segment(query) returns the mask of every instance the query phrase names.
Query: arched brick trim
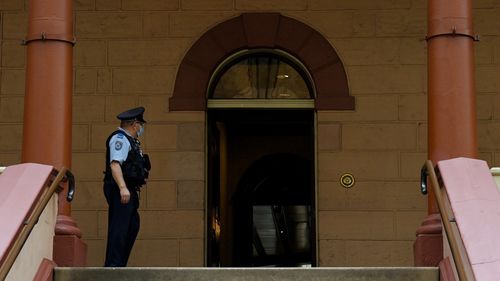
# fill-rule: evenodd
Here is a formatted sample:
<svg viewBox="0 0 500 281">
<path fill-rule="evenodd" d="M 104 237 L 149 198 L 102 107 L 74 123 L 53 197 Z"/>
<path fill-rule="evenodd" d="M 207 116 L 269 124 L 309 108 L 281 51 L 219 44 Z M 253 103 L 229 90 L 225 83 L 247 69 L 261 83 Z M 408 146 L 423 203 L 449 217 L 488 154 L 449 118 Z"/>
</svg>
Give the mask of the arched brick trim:
<svg viewBox="0 0 500 281">
<path fill-rule="evenodd" d="M 206 107 L 206 90 L 213 71 L 228 56 L 242 49 L 263 48 L 281 49 L 298 58 L 306 66 L 314 81 L 316 93 L 316 110 L 354 110 L 354 98 L 349 95 L 347 77 L 343 65 L 335 51 L 330 44 L 320 33 L 303 23 L 277 13 L 244 13 L 244 14 L 221 23 L 209 30 L 191 47 L 182 61 L 178 71 L 173 94 L 169 102 L 170 111 L 204 111 Z"/>
</svg>

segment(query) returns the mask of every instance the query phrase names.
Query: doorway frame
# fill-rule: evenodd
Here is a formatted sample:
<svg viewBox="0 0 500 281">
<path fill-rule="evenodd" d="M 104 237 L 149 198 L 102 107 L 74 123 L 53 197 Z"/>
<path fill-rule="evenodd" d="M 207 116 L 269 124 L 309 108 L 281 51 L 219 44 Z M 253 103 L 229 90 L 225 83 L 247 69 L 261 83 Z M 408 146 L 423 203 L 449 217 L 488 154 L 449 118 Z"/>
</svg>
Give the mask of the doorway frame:
<svg viewBox="0 0 500 281">
<path fill-rule="evenodd" d="M 215 110 L 236 109 L 247 110 L 251 109 L 256 110 L 289 110 L 300 109 L 311 110 L 313 115 L 313 138 L 312 142 L 314 147 L 312 147 L 314 171 L 314 198 L 311 203 L 314 204 L 314 246 L 314 262 L 315 266 L 319 266 L 319 253 L 318 192 L 319 192 L 318 179 L 318 109 L 316 105 L 317 97 L 316 87 L 313 77 L 304 63 L 301 62 L 298 58 L 287 52 L 280 49 L 272 48 L 255 48 L 253 49 L 244 49 L 230 55 L 215 68 L 210 77 L 205 93 L 207 104 L 205 111 L 205 160 L 204 215 L 204 233 L 203 246 L 204 257 L 203 261 L 205 268 L 208 264 L 208 229 L 209 221 L 208 212 L 209 208 L 208 203 L 209 189 L 208 175 L 209 167 L 209 145 L 208 140 L 209 120 L 208 116 L 210 110 Z M 223 70 L 230 64 L 239 58 L 243 56 L 262 53 L 270 53 L 284 58 L 290 61 L 300 68 L 304 76 L 303 78 L 308 85 L 311 98 L 307 99 L 223 99 L 210 99 L 211 92 L 216 79 Z"/>
<path fill-rule="evenodd" d="M 314 233 L 312 249 L 314 250 L 314 261 L 315 267 L 319 267 L 319 245 L 318 200 L 319 183 L 318 178 L 318 139 L 317 135 L 318 127 L 317 111 L 313 108 L 307 107 L 307 109 L 311 109 L 313 116 L 313 122 L 312 126 L 313 132 L 313 138 L 312 142 L 314 147 L 312 148 L 314 169 L 313 173 L 314 179 L 314 199 L 310 201 L 313 205 L 314 225 Z M 208 139 L 209 129 L 208 116 L 210 110 L 206 110 L 205 113 L 205 142 L 204 165 L 205 163 L 204 174 L 205 178 L 204 185 L 204 237 L 203 241 L 204 245 L 204 267 L 208 267 L 208 226 L 210 218 L 208 217 L 209 207 L 208 196 L 209 192 L 208 188 L 209 182 L 208 183 L 209 171 L 209 148 Z M 248 101 L 249 107 L 235 107 L 234 104 L 229 104 L 234 107 L 212 107 L 211 110 L 217 110 L 232 109 L 239 110 L 251 109 L 256 110 L 260 109 L 265 110 L 273 109 L 277 111 L 291 109 L 304 109 L 301 107 L 285 107 L 287 100 L 282 100 L 286 103 L 282 103 L 280 107 L 251 107 L 256 104 L 250 101 Z M 245 105 L 244 100 L 241 105 Z M 288 103 L 288 105 L 293 105 L 293 103 Z"/>
<path fill-rule="evenodd" d="M 319 243 L 318 202 L 318 144 L 317 129 L 318 131 L 317 110 L 317 96 L 316 87 L 313 77 L 307 67 L 300 59 L 289 53 L 283 50 L 275 48 L 255 48 L 240 50 L 230 55 L 217 65 L 210 77 L 205 93 L 207 104 L 205 112 L 205 157 L 204 161 L 205 167 L 204 172 L 205 176 L 204 213 L 204 266 L 208 266 L 208 238 L 209 210 L 209 205 L 208 201 L 209 193 L 208 187 L 209 183 L 208 179 L 209 175 L 209 141 L 208 137 L 209 123 L 209 111 L 230 109 L 235 110 L 298 110 L 303 109 L 312 111 L 313 117 L 312 147 L 314 169 L 313 173 L 314 179 L 314 199 L 310 202 L 313 204 L 314 228 L 314 235 L 311 247 L 314 251 L 314 263 L 316 267 L 319 265 Z M 209 99 L 210 95 L 217 78 L 226 67 L 241 57 L 256 54 L 261 54 L 266 53 L 273 54 L 288 60 L 300 69 L 310 92 L 311 99 Z"/>
</svg>

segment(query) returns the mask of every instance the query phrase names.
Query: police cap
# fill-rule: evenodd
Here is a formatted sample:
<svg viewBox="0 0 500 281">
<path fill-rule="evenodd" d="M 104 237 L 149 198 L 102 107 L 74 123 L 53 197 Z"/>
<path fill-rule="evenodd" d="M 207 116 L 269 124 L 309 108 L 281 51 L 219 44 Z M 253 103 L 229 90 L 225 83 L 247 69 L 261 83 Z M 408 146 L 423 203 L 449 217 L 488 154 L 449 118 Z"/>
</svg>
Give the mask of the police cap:
<svg viewBox="0 0 500 281">
<path fill-rule="evenodd" d="M 130 109 L 119 114 L 117 116 L 118 119 L 124 121 L 128 121 L 135 120 L 145 123 L 147 122 L 143 119 L 143 114 L 145 110 L 145 108 L 143 107 L 139 107 L 131 109 Z"/>
</svg>

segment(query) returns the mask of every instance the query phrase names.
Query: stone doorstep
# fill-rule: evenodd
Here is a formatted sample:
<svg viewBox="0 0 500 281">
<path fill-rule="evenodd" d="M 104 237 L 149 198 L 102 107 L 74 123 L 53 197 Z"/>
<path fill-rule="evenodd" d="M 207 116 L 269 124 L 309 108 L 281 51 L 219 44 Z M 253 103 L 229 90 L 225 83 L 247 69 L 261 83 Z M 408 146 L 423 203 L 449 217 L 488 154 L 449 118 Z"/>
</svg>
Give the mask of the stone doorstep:
<svg viewBox="0 0 500 281">
<path fill-rule="evenodd" d="M 327 281 L 439 281 L 439 269 L 432 267 L 341 267 L 319 268 L 208 268 L 175 268 L 145 267 L 111 268 L 94 267 L 80 268 L 68 268 L 60 267 L 55 269 L 55 281 L 110 281 L 114 280 L 127 281 L 139 281 L 143 280 L 154 281 L 166 280 L 175 281 L 223 281 L 227 280 L 250 281 L 265 280 L 300 281 L 304 280 Z"/>
</svg>

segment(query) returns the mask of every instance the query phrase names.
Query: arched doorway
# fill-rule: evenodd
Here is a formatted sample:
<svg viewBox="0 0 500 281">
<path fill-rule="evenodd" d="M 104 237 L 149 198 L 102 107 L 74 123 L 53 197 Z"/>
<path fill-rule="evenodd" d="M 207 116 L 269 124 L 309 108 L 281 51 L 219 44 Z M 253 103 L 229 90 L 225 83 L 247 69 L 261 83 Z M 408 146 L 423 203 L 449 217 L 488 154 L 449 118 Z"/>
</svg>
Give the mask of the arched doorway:
<svg viewBox="0 0 500 281">
<path fill-rule="evenodd" d="M 206 111 L 207 137 L 207 178 L 206 208 L 207 228 L 205 249 L 207 266 L 234 266 L 233 229 L 226 222 L 232 220 L 233 210 L 221 206 L 230 201 L 241 177 L 245 171 L 242 167 L 249 168 L 258 158 L 270 154 L 299 154 L 311 163 L 312 182 L 315 181 L 316 161 L 315 144 L 316 110 L 355 110 L 354 97 L 350 96 L 347 78 L 343 63 L 329 41 L 316 30 L 301 21 L 276 13 L 244 13 L 218 24 L 203 34 L 186 53 L 178 69 L 172 96 L 169 100 L 169 111 Z M 222 75 L 237 62 L 243 62 L 243 69 L 249 67 L 241 59 L 242 53 L 248 55 L 262 53 L 267 62 L 282 61 L 298 73 L 294 90 L 286 85 L 291 76 L 280 75 L 272 64 L 266 71 L 266 75 L 255 74 L 263 79 L 248 78 L 242 83 L 233 83 L 237 85 L 260 88 L 256 85 L 267 85 L 264 91 L 245 91 L 244 87 L 236 88 L 225 87 L 227 92 L 215 95 Z M 310 229 L 312 240 L 310 247 L 310 261 L 302 264 L 316 265 L 316 225 L 313 217 Z M 310 198 L 311 214 L 315 214 L 315 194 Z M 281 81 L 269 82 L 270 74 Z M 243 157 L 230 158 L 243 153 L 248 155 Z M 263 59 L 254 59 L 257 65 Z M 278 261 L 268 265 L 279 265 Z M 316 190 L 313 183 L 311 189 Z"/>
<path fill-rule="evenodd" d="M 315 133 L 314 88 L 307 72 L 296 58 L 280 50 L 255 49 L 238 52 L 222 63 L 213 76 L 208 93 L 207 128 L 208 143 L 207 180 L 208 184 L 207 195 L 207 266 L 312 266 L 316 265 L 315 202 Z"/>
</svg>

